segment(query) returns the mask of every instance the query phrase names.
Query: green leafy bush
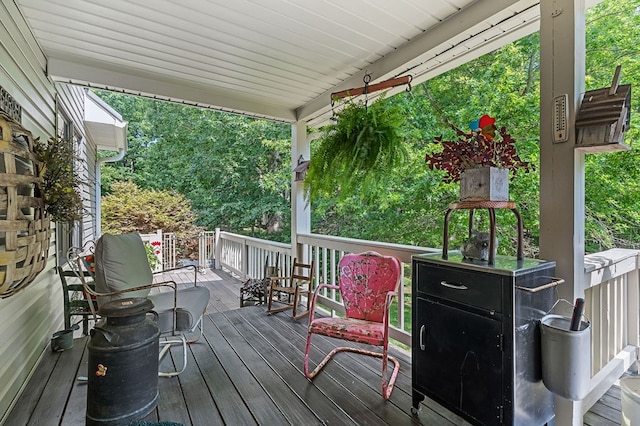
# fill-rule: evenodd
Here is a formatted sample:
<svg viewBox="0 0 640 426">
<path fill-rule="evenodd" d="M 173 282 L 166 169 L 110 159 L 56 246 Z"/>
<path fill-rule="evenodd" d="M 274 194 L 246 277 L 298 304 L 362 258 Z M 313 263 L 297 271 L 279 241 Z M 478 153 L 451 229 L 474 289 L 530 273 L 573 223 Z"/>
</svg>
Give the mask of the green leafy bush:
<svg viewBox="0 0 640 426">
<path fill-rule="evenodd" d="M 164 232 L 175 232 L 178 242 L 177 249 L 179 257 L 192 257 L 198 253 L 198 234 L 203 230 L 195 224 L 195 215 L 191 209 L 190 201 L 184 196 L 173 191 L 143 190 L 131 182 L 117 182 L 112 185 L 111 194 L 102 197 L 102 222 L 103 232 L 120 233 L 135 232 L 146 233 L 155 233 L 159 228 Z"/>
<path fill-rule="evenodd" d="M 151 270 L 154 271 L 159 264 L 160 262 L 157 256 L 156 256 L 154 247 L 147 243 L 144 244 L 146 254 L 149 264 Z"/>
</svg>

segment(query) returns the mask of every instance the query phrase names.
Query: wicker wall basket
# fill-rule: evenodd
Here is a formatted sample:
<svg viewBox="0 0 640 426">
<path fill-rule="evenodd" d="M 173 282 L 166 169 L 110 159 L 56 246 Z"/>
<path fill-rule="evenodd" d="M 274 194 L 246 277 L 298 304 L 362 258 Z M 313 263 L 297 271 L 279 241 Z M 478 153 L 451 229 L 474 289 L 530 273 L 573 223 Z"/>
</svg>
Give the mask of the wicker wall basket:
<svg viewBox="0 0 640 426">
<path fill-rule="evenodd" d="M 33 139 L 32 134 L 4 113 L 0 112 L 0 128 L 1 132 L 0 149 L 0 298 L 5 298 L 28 286 L 44 268 L 47 261 L 50 237 L 50 225 L 43 200 L 37 197 L 38 162 L 33 150 Z"/>
</svg>

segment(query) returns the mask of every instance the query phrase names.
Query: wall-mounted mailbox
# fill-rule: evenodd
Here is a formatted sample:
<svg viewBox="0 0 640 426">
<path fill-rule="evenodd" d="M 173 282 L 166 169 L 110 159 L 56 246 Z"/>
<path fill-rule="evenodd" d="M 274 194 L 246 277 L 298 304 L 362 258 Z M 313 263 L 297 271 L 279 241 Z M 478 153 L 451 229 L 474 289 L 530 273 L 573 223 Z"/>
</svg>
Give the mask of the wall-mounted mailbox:
<svg viewBox="0 0 640 426">
<path fill-rule="evenodd" d="M 624 144 L 624 132 L 629 128 L 630 112 L 631 85 L 619 85 L 620 73 L 620 65 L 616 69 L 611 87 L 589 91 L 585 93 L 576 119 L 576 127 L 577 133 L 576 148 L 589 152 L 607 152 L 629 150 L 631 146 Z"/>
</svg>

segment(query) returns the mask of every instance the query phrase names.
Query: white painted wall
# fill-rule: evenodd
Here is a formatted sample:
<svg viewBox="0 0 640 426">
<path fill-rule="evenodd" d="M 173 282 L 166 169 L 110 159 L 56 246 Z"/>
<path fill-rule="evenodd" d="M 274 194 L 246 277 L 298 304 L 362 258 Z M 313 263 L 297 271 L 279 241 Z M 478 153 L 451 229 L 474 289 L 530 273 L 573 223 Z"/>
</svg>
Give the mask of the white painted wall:
<svg viewBox="0 0 640 426">
<path fill-rule="evenodd" d="M 14 398 L 18 395 L 44 351 L 48 350 L 49 339 L 52 333 L 63 327 L 63 306 L 60 281 L 55 273 L 55 233 L 53 233 L 49 253 L 49 258 L 44 271 L 28 287 L 11 297 L 0 300 L 0 388 L 0 423 L 11 424 L 6 416 Z M 0 85 L 23 107 L 22 124 L 37 137 L 47 139 L 56 132 L 56 93 L 61 106 L 78 127 L 82 127 L 83 101 L 83 92 L 77 88 L 67 87 L 57 87 L 46 77 L 46 60 L 13 2 L 0 2 Z M 95 156 L 95 149 L 88 154 Z"/>
</svg>

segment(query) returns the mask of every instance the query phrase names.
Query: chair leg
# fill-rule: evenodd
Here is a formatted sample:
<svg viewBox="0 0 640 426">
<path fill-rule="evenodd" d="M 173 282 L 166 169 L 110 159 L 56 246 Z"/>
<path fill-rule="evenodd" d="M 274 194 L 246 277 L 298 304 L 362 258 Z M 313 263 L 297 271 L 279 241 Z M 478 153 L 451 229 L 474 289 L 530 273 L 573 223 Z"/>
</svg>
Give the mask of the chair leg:
<svg viewBox="0 0 640 426">
<path fill-rule="evenodd" d="M 292 315 L 295 320 L 299 319 L 309 314 L 310 294 L 307 290 L 302 291 L 297 286 L 294 295 L 294 302 L 293 311 Z M 307 299 L 306 310 L 298 314 L 298 308 L 302 294 L 307 293 Z"/>
<path fill-rule="evenodd" d="M 321 362 L 317 365 L 313 371 L 309 372 L 309 353 L 312 333 L 309 333 L 307 339 L 304 361 L 304 372 L 306 377 L 311 380 L 318 374 L 331 359 L 336 354 L 339 352 L 351 352 L 374 357 L 381 358 L 382 360 L 382 395 L 385 400 L 389 399 L 399 372 L 400 364 L 398 360 L 394 357 L 388 356 L 386 352 L 382 353 L 351 347 L 339 347 L 335 348 L 325 356 Z M 390 360 L 394 363 L 394 368 L 390 378 L 387 382 L 387 361 Z"/>
<path fill-rule="evenodd" d="M 204 313 L 202 314 L 194 326 L 192 330 L 195 330 L 197 326 L 200 330 L 199 336 L 195 338 L 189 339 L 187 339 L 187 344 L 190 344 L 198 342 L 203 336 L 203 321 Z"/>
<path fill-rule="evenodd" d="M 269 290 L 269 295 L 267 303 L 267 314 L 277 313 L 280 312 L 294 308 L 295 310 L 295 307 L 290 303 L 292 294 L 288 294 L 288 301 L 289 303 L 284 306 L 276 308 L 272 307 L 273 297 L 273 293 L 274 293 L 272 289 Z"/>
<path fill-rule="evenodd" d="M 182 368 L 179 370 L 165 372 L 161 371 L 157 374 L 161 377 L 173 377 L 178 375 L 183 372 L 186 368 L 187 362 L 187 341 L 183 335 L 175 336 L 180 339 L 170 339 L 161 343 L 164 345 L 159 355 L 159 363 L 169 351 L 172 345 L 182 344 L 183 361 Z"/>
<path fill-rule="evenodd" d="M 271 311 L 272 303 L 273 292 L 271 286 L 269 286 L 268 289 L 268 296 L 266 301 L 267 303 L 267 312 Z"/>
<path fill-rule="evenodd" d="M 162 348 L 159 354 L 159 362 L 161 362 L 164 357 L 169 351 L 172 345 L 182 344 L 182 349 L 183 361 L 181 370 L 165 372 L 161 371 L 157 374 L 161 377 L 173 377 L 178 375 L 186 369 L 187 363 L 187 346 L 200 340 L 203 335 L 203 319 L 204 315 L 201 315 L 192 330 L 195 330 L 197 326 L 200 330 L 199 336 L 188 340 L 183 333 L 172 337 L 178 337 L 175 339 L 169 339 L 162 342 Z"/>
<path fill-rule="evenodd" d="M 399 372 L 400 365 L 398 360 L 394 357 L 388 356 L 385 350 L 384 354 L 375 353 L 371 353 L 370 355 L 382 358 L 382 394 L 385 400 L 389 399 L 395 383 L 397 376 Z M 391 360 L 394 364 L 394 368 L 392 372 L 391 376 L 387 381 L 387 368 L 388 360 Z"/>
</svg>

